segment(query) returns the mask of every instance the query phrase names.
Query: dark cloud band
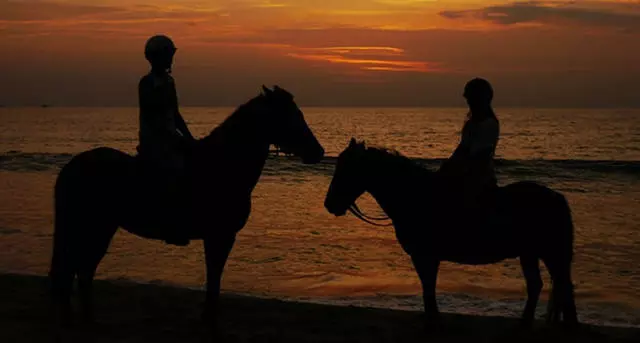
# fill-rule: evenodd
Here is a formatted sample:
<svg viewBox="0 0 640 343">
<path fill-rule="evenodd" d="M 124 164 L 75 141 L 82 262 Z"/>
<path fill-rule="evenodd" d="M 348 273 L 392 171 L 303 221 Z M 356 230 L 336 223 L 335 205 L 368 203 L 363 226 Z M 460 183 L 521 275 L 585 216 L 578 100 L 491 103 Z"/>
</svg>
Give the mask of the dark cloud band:
<svg viewBox="0 0 640 343">
<path fill-rule="evenodd" d="M 615 28 L 630 31 L 640 31 L 640 4 L 624 4 L 626 12 L 615 11 L 611 9 L 603 9 L 580 7 L 578 2 L 561 5 L 557 4 L 533 1 L 527 2 L 518 2 L 505 5 L 490 6 L 477 9 L 441 11 L 440 16 L 453 20 L 470 19 L 488 21 L 500 25 L 510 25 L 526 23 L 532 23 L 562 25 L 578 25 Z M 634 6 L 637 11 L 629 12 Z M 616 4 L 608 4 L 612 7 Z"/>
</svg>

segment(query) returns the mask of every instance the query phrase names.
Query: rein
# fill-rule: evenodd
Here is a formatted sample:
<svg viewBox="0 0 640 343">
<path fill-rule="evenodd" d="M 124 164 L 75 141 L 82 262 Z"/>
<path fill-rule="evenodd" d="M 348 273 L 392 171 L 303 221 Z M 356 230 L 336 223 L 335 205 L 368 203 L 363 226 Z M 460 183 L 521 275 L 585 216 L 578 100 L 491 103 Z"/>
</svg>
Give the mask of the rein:
<svg viewBox="0 0 640 343">
<path fill-rule="evenodd" d="M 383 224 L 376 223 L 375 221 L 383 221 L 391 219 L 388 216 L 384 217 L 372 217 L 365 214 L 359 208 L 354 202 L 349 208 L 348 210 L 358 218 L 363 221 L 369 224 L 380 227 L 388 227 L 393 225 L 393 223 Z"/>
</svg>

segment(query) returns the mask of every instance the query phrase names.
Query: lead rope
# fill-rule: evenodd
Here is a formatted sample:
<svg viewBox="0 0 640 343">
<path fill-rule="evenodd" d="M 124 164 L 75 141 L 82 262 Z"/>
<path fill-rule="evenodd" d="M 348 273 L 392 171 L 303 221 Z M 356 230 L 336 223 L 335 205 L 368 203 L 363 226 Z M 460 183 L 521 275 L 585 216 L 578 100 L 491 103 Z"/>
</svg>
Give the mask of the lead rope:
<svg viewBox="0 0 640 343">
<path fill-rule="evenodd" d="M 368 216 L 362 212 L 356 204 L 354 203 L 349 207 L 349 211 L 361 220 L 369 224 L 380 227 L 388 227 L 393 225 L 393 223 L 383 224 L 376 223 L 375 221 L 383 221 L 391 219 L 388 216 L 384 217 L 372 217 Z"/>
</svg>

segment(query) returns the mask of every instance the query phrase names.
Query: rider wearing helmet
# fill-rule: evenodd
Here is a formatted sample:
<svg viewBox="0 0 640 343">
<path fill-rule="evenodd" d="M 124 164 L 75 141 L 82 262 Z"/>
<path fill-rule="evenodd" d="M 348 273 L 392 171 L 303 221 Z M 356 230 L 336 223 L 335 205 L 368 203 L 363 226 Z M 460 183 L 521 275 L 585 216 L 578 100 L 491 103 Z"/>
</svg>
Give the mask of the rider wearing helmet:
<svg viewBox="0 0 640 343">
<path fill-rule="evenodd" d="M 174 55 L 177 50 L 173 42 L 169 37 L 162 35 L 155 35 L 148 40 L 145 47 L 145 56 L 151 67 L 151 71 L 140 80 L 138 89 L 139 95 L 139 152 L 154 164 L 171 173 L 179 173 L 184 165 L 183 152 L 188 148 L 194 140 L 179 112 L 175 83 L 173 78 L 170 74 Z"/>
<path fill-rule="evenodd" d="M 151 67 L 150 72 L 141 78 L 138 89 L 139 97 L 139 144 L 138 148 L 139 156 L 155 170 L 155 174 L 165 178 L 167 184 L 162 186 L 173 195 L 179 190 L 179 181 L 182 175 L 184 166 L 184 153 L 190 149 L 195 140 L 179 112 L 175 83 L 173 78 L 170 74 L 174 55 L 177 49 L 169 37 L 162 35 L 155 35 L 148 40 L 145 47 L 145 56 Z M 164 221 L 169 224 L 167 243 L 184 246 L 190 241 L 180 233 L 179 226 L 184 225 L 178 215 L 171 215 L 169 221 Z"/>
<path fill-rule="evenodd" d="M 475 206 L 483 193 L 497 186 L 494 165 L 494 157 L 499 138 L 500 131 L 499 122 L 492 107 L 493 89 L 489 82 L 483 79 L 475 78 L 466 84 L 463 95 L 466 99 L 469 109 L 467 119 L 463 127 L 460 142 L 453 154 L 440 168 L 440 172 L 450 184 L 462 192 L 462 205 L 467 208 Z"/>
</svg>

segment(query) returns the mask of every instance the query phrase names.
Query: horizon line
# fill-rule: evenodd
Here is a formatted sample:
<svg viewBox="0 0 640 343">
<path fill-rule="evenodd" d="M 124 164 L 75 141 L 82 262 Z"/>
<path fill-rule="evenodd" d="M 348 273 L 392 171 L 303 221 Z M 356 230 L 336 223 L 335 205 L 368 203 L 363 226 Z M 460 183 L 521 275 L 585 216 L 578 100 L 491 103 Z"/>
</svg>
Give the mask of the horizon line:
<svg viewBox="0 0 640 343">
<path fill-rule="evenodd" d="M 494 105 L 493 108 L 514 109 L 600 109 L 623 110 L 640 110 L 640 105 L 634 106 L 611 106 L 603 105 L 599 106 L 565 105 L 556 106 L 546 105 Z M 392 108 L 430 108 L 453 109 L 463 109 L 467 107 L 463 105 L 303 105 L 297 104 L 301 108 Z M 37 105 L 33 104 L 25 105 L 8 105 L 0 104 L 0 109 L 17 108 L 40 108 L 44 109 L 49 108 L 137 108 L 138 105 L 66 105 L 45 104 Z M 180 106 L 181 109 L 188 108 L 236 108 L 242 104 L 235 105 L 184 105 Z"/>
</svg>

